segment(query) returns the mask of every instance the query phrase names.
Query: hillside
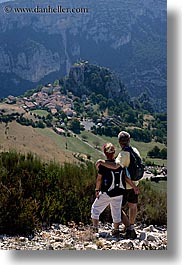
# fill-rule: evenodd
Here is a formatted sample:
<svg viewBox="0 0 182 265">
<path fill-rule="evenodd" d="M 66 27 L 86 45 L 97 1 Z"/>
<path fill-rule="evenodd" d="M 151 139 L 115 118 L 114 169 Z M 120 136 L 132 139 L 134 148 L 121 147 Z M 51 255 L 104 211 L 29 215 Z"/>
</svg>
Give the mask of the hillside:
<svg viewBox="0 0 182 265">
<path fill-rule="evenodd" d="M 166 87 L 167 72 L 166 61 L 166 46 L 167 42 L 166 31 L 167 22 L 166 1 L 162 0 L 157 1 L 153 0 L 148 1 L 144 0 L 109 0 L 85 1 L 77 0 L 61 1 L 62 8 L 79 7 L 88 8 L 84 13 L 46 13 L 47 6 L 58 8 L 52 1 L 45 0 L 43 5 L 41 1 L 24 1 L 17 0 L 7 2 L 10 9 L 9 14 L 5 13 L 3 8 L 6 4 L 2 2 L 0 10 L 0 70 L 1 86 L 0 97 L 4 97 L 10 94 L 17 96 L 41 83 L 52 82 L 57 78 L 68 74 L 71 66 L 75 61 L 82 59 L 110 68 L 118 74 L 127 88 L 131 97 L 139 96 L 142 92 L 146 92 L 151 99 L 154 109 L 158 111 L 166 111 L 167 98 Z M 15 8 L 19 8 L 19 12 L 15 12 Z"/>
<path fill-rule="evenodd" d="M 89 159 L 95 161 L 102 156 L 102 146 L 106 141 L 110 141 L 118 146 L 117 137 L 119 131 L 126 130 L 131 134 L 132 142 L 140 151 L 144 159 L 146 159 L 148 152 L 157 145 L 155 152 L 155 156 L 151 158 L 152 162 L 156 158 L 160 159 L 159 152 L 163 152 L 162 159 L 165 159 L 166 154 L 167 134 L 167 117 L 166 113 L 153 113 L 151 106 L 150 100 L 145 96 L 136 101 L 132 101 L 121 81 L 110 69 L 96 65 L 91 64 L 86 61 L 81 61 L 76 63 L 72 66 L 68 75 L 44 86 L 40 85 L 35 89 L 29 90 L 23 95 L 16 97 L 10 95 L 1 101 L 0 106 L 1 150 L 15 149 L 24 153 L 31 151 L 46 160 L 55 160 L 61 163 L 65 161 L 82 161 Z M 99 86 L 99 93 L 96 91 Z"/>
<path fill-rule="evenodd" d="M 31 152 L 41 157 L 45 161 L 55 160 L 60 163 L 69 162 L 76 162 L 77 160 L 73 157 L 72 152 L 68 151 L 64 151 L 64 148 L 59 148 L 53 140 L 48 136 L 39 133 L 38 129 L 35 129 L 29 126 L 30 127 L 23 126 L 18 124 L 18 123 L 14 121 L 8 124 L 8 130 L 4 123 L 0 123 L 0 151 L 16 150 L 22 153 L 27 153 Z M 53 131 L 52 134 L 56 134 Z"/>
<path fill-rule="evenodd" d="M 102 146 L 105 142 L 111 141 L 118 147 L 117 135 L 122 130 L 126 130 L 131 134 L 132 142 L 140 151 L 143 159 L 147 159 L 148 152 L 154 149 L 150 156 L 151 161 L 157 161 L 157 164 L 166 164 L 165 160 L 167 155 L 167 117 L 166 113 L 154 113 L 152 109 L 150 100 L 145 96 L 135 101 L 132 101 L 125 87 L 117 76 L 108 68 L 92 64 L 86 61 L 81 61 L 76 63 L 71 67 L 68 75 L 45 85 L 40 85 L 35 89 L 29 90 L 23 95 L 16 97 L 10 95 L 2 100 L 0 104 L 0 125 L 1 131 L 0 150 L 4 150 L 15 149 L 23 153 L 32 152 L 36 154 L 45 160 L 54 160 L 60 163 L 67 161 L 71 162 L 90 160 L 95 161 L 101 157 L 103 157 Z"/>
<path fill-rule="evenodd" d="M 14 121 L 11 122 L 8 122 L 8 126 L 6 123 L 0 123 L 0 151 L 8 151 L 14 149 L 22 153 L 31 152 L 39 156 L 45 161 L 55 160 L 57 162 L 61 164 L 65 162 L 77 162 L 87 160 L 88 154 L 90 159 L 94 162 L 100 158 L 104 158 L 102 151 L 102 145 L 107 142 L 112 142 L 117 148 L 117 154 L 120 149 L 118 143 L 117 137 L 111 137 L 96 135 L 90 132 L 85 130 L 78 135 L 75 134 L 68 137 L 63 136 L 56 133 L 50 128 L 34 128 L 31 126 L 24 126 Z M 132 139 L 132 145 L 137 147 L 140 151 L 143 158 L 147 158 L 147 152 L 156 145 L 156 142 L 147 143 L 141 142 L 137 142 Z M 14 111 L 22 113 L 23 112 L 27 117 L 31 117 L 30 113 L 26 113 L 20 106 L 16 105 L 12 105 L 1 103 L 0 106 L 0 110 L 4 109 L 10 113 Z M 165 160 L 150 159 L 150 160 L 162 165 L 167 165 Z M 157 145 L 161 149 L 166 146 L 157 142 Z"/>
</svg>

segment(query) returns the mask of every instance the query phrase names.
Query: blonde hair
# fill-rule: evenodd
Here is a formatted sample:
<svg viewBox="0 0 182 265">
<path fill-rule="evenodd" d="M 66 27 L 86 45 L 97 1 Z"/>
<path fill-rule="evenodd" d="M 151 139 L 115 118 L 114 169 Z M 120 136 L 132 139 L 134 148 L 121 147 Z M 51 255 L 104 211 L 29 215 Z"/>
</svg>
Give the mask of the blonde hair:
<svg viewBox="0 0 182 265">
<path fill-rule="evenodd" d="M 115 152 L 115 148 L 113 144 L 111 143 L 108 143 L 104 144 L 102 148 L 105 154 L 106 153 L 114 153 Z"/>
</svg>

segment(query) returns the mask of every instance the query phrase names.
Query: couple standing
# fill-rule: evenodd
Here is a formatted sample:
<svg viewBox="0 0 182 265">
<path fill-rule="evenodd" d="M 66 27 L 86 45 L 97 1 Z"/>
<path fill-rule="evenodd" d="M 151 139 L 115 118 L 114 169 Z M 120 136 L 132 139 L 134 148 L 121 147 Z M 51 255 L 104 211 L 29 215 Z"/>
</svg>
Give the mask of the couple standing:
<svg viewBox="0 0 182 265">
<path fill-rule="evenodd" d="M 121 147 L 121 150 L 116 159 L 115 158 L 115 147 L 110 143 L 105 144 L 103 147 L 104 154 L 106 155 L 107 160 L 99 160 L 95 163 L 98 170 L 95 192 L 96 194 L 96 198 L 92 206 L 91 211 L 91 215 L 93 226 L 93 231 L 98 231 L 99 217 L 100 215 L 108 205 L 110 205 L 114 228 L 113 227 L 112 234 L 114 236 L 119 236 L 119 226 L 122 220 L 126 228 L 126 232 L 125 237 L 127 238 L 134 239 L 138 237 L 134 229 L 135 219 L 136 219 L 138 198 L 139 190 L 137 186 L 138 182 L 130 180 L 130 175 L 127 169 L 130 163 L 130 154 L 129 150 L 130 144 L 130 134 L 122 130 L 118 135 L 118 140 Z M 112 174 L 120 172 L 120 176 L 122 175 L 120 186 L 120 189 L 118 189 L 118 194 L 109 196 L 106 192 L 107 181 L 112 178 Z M 129 212 L 129 219 L 123 210 L 120 209 L 128 202 Z M 135 148 L 133 148 L 136 153 L 140 156 L 139 151 Z"/>
</svg>

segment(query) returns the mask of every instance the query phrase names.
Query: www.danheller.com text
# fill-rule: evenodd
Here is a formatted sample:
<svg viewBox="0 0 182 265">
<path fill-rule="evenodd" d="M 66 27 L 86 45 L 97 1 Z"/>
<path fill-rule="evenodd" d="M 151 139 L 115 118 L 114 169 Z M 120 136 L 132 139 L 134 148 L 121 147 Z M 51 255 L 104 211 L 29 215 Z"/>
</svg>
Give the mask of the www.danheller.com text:
<svg viewBox="0 0 182 265">
<path fill-rule="evenodd" d="M 38 5 L 35 7 L 15 7 L 8 5 L 4 7 L 4 12 L 7 13 L 88 13 L 89 11 L 90 10 L 86 7 L 63 7 L 60 5 L 59 5 L 55 7 L 49 5 L 45 7 L 38 6 Z"/>
</svg>

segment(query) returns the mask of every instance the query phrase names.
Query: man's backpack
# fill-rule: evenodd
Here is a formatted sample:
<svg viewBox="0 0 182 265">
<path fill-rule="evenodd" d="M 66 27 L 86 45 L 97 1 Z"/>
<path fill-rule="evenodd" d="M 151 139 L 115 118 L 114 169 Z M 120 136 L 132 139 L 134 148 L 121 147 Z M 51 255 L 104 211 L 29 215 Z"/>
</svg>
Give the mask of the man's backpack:
<svg viewBox="0 0 182 265">
<path fill-rule="evenodd" d="M 103 191 L 104 191 L 109 195 L 107 196 L 113 197 L 117 196 L 122 195 L 125 193 L 126 184 L 125 179 L 125 169 L 124 169 L 120 167 L 121 168 L 119 168 L 115 170 L 110 170 L 110 177 L 108 178 L 103 178 L 103 185 L 102 183 Z"/>
<path fill-rule="evenodd" d="M 141 158 L 140 157 L 133 149 L 131 146 L 130 147 L 126 147 L 124 150 L 129 152 L 130 154 L 130 163 L 127 169 L 128 169 L 128 170 L 130 174 L 131 180 L 135 181 L 139 180 L 143 177 L 144 171 L 145 166 L 144 165 Z"/>
</svg>

